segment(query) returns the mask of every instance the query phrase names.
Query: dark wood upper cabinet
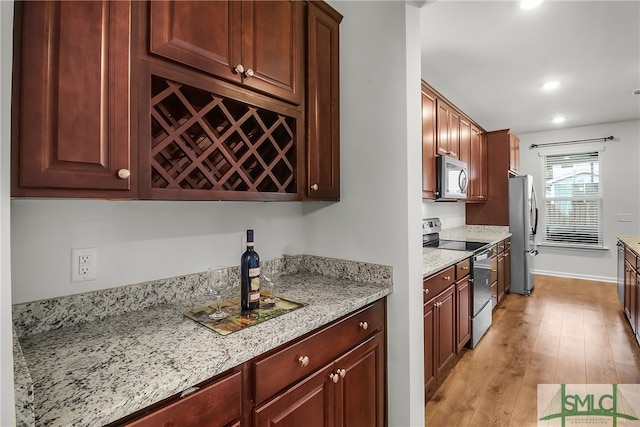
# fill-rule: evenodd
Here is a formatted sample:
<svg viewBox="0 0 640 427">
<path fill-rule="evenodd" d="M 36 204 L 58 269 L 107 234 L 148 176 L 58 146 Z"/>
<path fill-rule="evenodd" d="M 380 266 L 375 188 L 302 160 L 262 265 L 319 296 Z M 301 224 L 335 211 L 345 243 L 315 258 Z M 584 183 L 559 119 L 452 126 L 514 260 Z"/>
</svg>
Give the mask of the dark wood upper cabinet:
<svg viewBox="0 0 640 427">
<path fill-rule="evenodd" d="M 468 166 L 471 162 L 471 140 L 472 136 L 471 129 L 471 123 L 469 119 L 463 116 L 460 116 L 459 121 L 459 160 L 465 162 Z"/>
<path fill-rule="evenodd" d="M 304 78 L 304 36 L 303 3 L 299 1 L 152 1 L 150 7 L 150 51 L 156 54 L 261 92 L 297 104 L 301 104 Z"/>
<path fill-rule="evenodd" d="M 449 103 L 439 98 L 437 100 L 437 126 L 438 138 L 436 144 L 437 150 L 437 154 L 444 155 L 455 158 L 459 158 L 460 148 L 460 135 L 459 131 L 460 125 L 460 114 Z"/>
<path fill-rule="evenodd" d="M 306 196 L 311 199 L 326 200 L 338 200 L 340 193 L 340 138 L 339 115 L 339 25 L 343 17 L 323 2 L 308 2 L 307 21 L 307 127 L 306 131 L 307 139 L 307 175 Z"/>
<path fill-rule="evenodd" d="M 473 201 L 485 201 L 487 198 L 487 155 L 486 138 L 483 132 L 475 125 L 471 124 L 470 129 L 470 160 L 468 164 L 469 172 L 468 200 Z"/>
<path fill-rule="evenodd" d="M 477 225 L 498 225 L 509 226 L 508 182 L 509 176 L 513 173 L 512 164 L 514 157 L 514 141 L 517 141 L 517 136 L 508 129 L 486 132 L 487 144 L 487 198 L 485 203 L 466 203 L 466 223 Z"/>
<path fill-rule="evenodd" d="M 423 199 L 435 199 L 437 190 L 436 171 L 436 96 L 423 81 L 422 83 L 422 142 L 422 183 Z"/>
<path fill-rule="evenodd" d="M 94 1 L 88 2 L 16 2 L 15 27 L 14 91 L 12 111 L 12 196 L 86 196 L 132 198 L 137 195 L 136 156 L 132 146 L 130 127 L 130 68 L 131 4 L 127 1 Z"/>
<path fill-rule="evenodd" d="M 157 1 L 145 2 L 111 1 L 45 2 L 16 2 L 12 126 L 12 196 L 185 200 L 340 200 L 339 102 L 339 26 L 342 16 L 323 1 Z"/>
</svg>

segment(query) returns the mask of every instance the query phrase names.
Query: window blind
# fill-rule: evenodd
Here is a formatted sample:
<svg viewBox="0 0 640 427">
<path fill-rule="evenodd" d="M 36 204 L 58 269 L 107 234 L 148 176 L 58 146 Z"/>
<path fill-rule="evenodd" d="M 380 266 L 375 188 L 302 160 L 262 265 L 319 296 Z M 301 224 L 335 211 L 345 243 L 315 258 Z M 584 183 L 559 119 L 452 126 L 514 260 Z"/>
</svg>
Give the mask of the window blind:
<svg viewBox="0 0 640 427">
<path fill-rule="evenodd" d="M 544 210 L 544 218 L 543 239 L 544 243 L 566 246 L 579 246 L 603 248 L 602 203 L 600 180 L 600 164 L 599 151 L 582 153 L 559 155 L 546 155 L 544 163 L 545 175 Z"/>
</svg>

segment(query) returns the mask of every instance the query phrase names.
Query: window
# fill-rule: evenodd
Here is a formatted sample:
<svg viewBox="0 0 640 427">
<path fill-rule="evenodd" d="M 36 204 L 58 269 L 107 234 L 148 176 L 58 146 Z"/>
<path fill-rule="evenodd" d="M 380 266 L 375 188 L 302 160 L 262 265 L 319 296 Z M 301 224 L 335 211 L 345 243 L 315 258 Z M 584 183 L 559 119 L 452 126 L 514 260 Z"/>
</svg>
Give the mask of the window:
<svg viewBox="0 0 640 427">
<path fill-rule="evenodd" d="M 599 151 L 585 153 L 556 155 L 546 155 L 544 162 L 545 183 L 544 200 L 544 215 L 543 242 L 551 245 L 598 248 L 603 248 L 602 203 L 600 180 L 600 164 Z"/>
</svg>

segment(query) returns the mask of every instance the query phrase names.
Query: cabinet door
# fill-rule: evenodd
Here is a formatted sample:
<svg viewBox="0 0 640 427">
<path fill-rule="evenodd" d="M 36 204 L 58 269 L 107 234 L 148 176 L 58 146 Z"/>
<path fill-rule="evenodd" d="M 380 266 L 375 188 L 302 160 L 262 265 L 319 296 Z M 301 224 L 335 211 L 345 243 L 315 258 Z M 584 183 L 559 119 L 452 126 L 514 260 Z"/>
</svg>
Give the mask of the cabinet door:
<svg viewBox="0 0 640 427">
<path fill-rule="evenodd" d="M 624 304 L 624 311 L 633 328 L 635 326 L 634 317 L 635 311 L 636 289 L 637 289 L 635 277 L 635 269 L 629 262 L 625 260 L 625 272 L 624 285 L 625 289 Z"/>
<path fill-rule="evenodd" d="M 137 182 L 129 177 L 133 163 L 130 157 L 130 29 L 131 3 L 126 1 L 82 1 L 78 2 L 23 2 L 17 9 L 16 17 L 17 26 L 22 29 L 16 72 L 14 111 L 13 160 L 13 196 L 82 196 L 133 197 Z M 22 20 L 18 17 L 22 8 Z"/>
<path fill-rule="evenodd" d="M 462 280 L 456 283 L 456 298 L 457 326 L 456 331 L 457 353 L 461 350 L 471 337 L 471 284 L 468 276 Z"/>
<path fill-rule="evenodd" d="M 304 38 L 303 2 L 291 0 L 286 1 L 254 1 L 242 2 L 242 47 L 243 83 L 247 86 L 260 91 L 292 102 L 299 105 L 302 99 L 304 67 Z"/>
<path fill-rule="evenodd" d="M 450 155 L 449 143 L 450 137 L 449 105 L 439 99 L 437 101 L 437 132 L 436 151 L 438 155 Z"/>
<path fill-rule="evenodd" d="M 451 107 L 449 107 L 449 125 L 448 156 L 456 158 L 460 158 L 460 114 Z"/>
<path fill-rule="evenodd" d="M 307 104 L 307 171 L 306 195 L 310 198 L 321 200 L 338 200 L 340 195 L 340 138 L 339 115 L 339 24 L 341 19 L 340 15 L 313 2 L 308 2 L 308 31 L 307 49 L 308 53 L 307 74 L 308 83 Z"/>
<path fill-rule="evenodd" d="M 471 124 L 468 118 L 460 115 L 459 122 L 459 159 L 469 165 L 471 162 L 471 134 Z"/>
<path fill-rule="evenodd" d="M 436 314 L 437 343 L 436 348 L 436 372 L 440 373 L 446 365 L 456 354 L 455 329 L 456 322 L 455 309 L 455 286 L 451 286 L 437 297 Z"/>
<path fill-rule="evenodd" d="M 172 1 L 150 1 L 150 51 L 161 56 L 232 81 L 241 82 L 241 74 L 235 72 L 235 67 L 241 63 L 241 45 L 242 41 L 241 24 L 242 3 L 235 1 Z"/>
<path fill-rule="evenodd" d="M 291 1 L 152 1 L 150 7 L 150 52 L 164 57 L 279 98 L 300 104 L 304 62 L 303 39 L 303 2 Z"/>
<path fill-rule="evenodd" d="M 518 136 L 510 132 L 509 135 L 509 169 L 514 172 L 519 172 L 519 144 L 520 142 Z"/>
<path fill-rule="evenodd" d="M 497 293 L 498 303 L 503 299 L 505 292 L 506 277 L 504 253 L 499 253 L 497 259 L 497 267 L 498 271 L 497 286 Z"/>
<path fill-rule="evenodd" d="M 335 385 L 328 375 L 333 374 L 333 363 L 320 369 L 314 374 L 263 405 L 253 410 L 253 427 L 297 427 L 301 426 L 318 427 L 334 427 L 335 404 L 334 406 L 336 383 Z"/>
<path fill-rule="evenodd" d="M 480 130 L 471 124 L 470 133 L 470 151 L 469 174 L 469 200 L 480 201 L 486 200 L 487 196 L 487 175 L 486 168 L 487 163 L 486 140 Z"/>
<path fill-rule="evenodd" d="M 423 321 L 424 345 L 424 376 L 425 392 L 435 379 L 436 371 L 434 354 L 435 352 L 435 344 L 437 332 L 435 328 L 435 305 L 436 299 L 434 298 L 424 304 Z"/>
<path fill-rule="evenodd" d="M 385 375 L 384 343 L 382 333 L 378 334 L 349 352 L 335 362 L 334 375 L 338 374 L 340 378 L 337 383 L 335 408 L 336 414 L 335 427 L 367 426 L 374 427 L 382 427 L 385 423 L 386 418 L 384 401 Z"/>
<path fill-rule="evenodd" d="M 640 274 L 637 274 L 636 277 L 635 296 L 636 294 L 635 305 L 635 333 L 637 342 L 640 344 Z"/>
<path fill-rule="evenodd" d="M 422 83 L 422 166 L 423 188 L 423 199 L 435 199 L 436 187 L 436 96 Z"/>
</svg>

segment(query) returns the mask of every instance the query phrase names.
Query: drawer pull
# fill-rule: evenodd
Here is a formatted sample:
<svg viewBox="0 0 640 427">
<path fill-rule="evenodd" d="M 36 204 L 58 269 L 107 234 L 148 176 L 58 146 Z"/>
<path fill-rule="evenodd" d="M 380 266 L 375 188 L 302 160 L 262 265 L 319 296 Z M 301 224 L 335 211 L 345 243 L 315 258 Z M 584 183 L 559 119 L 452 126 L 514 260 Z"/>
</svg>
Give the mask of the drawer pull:
<svg viewBox="0 0 640 427">
<path fill-rule="evenodd" d="M 298 361 L 301 367 L 305 367 L 309 364 L 310 360 L 308 356 L 300 356 L 298 359 Z"/>
<path fill-rule="evenodd" d="M 492 272 L 497 272 L 497 269 L 491 269 Z"/>
<path fill-rule="evenodd" d="M 450 280 L 451 278 L 451 276 L 443 276 L 442 278 L 445 280 Z"/>
<path fill-rule="evenodd" d="M 364 322 L 360 322 L 359 325 L 363 330 L 367 330 L 368 328 L 368 324 L 365 320 Z"/>
<path fill-rule="evenodd" d="M 463 270 L 469 270 L 469 267 L 468 266 L 464 266 L 460 268 Z"/>
<path fill-rule="evenodd" d="M 199 387 L 191 387 L 185 390 L 181 393 L 180 398 L 182 398 L 190 394 L 199 390 Z"/>
<path fill-rule="evenodd" d="M 424 289 L 425 296 L 426 294 L 427 296 L 430 292 L 430 291 L 427 287 L 427 289 Z"/>
<path fill-rule="evenodd" d="M 330 379 L 334 382 L 332 383 L 338 383 L 339 379 L 340 378 L 338 374 L 333 374 L 333 373 L 329 375 Z"/>
<path fill-rule="evenodd" d="M 344 378 L 346 375 L 346 370 L 344 369 L 339 369 L 337 372 L 341 378 Z"/>
</svg>

